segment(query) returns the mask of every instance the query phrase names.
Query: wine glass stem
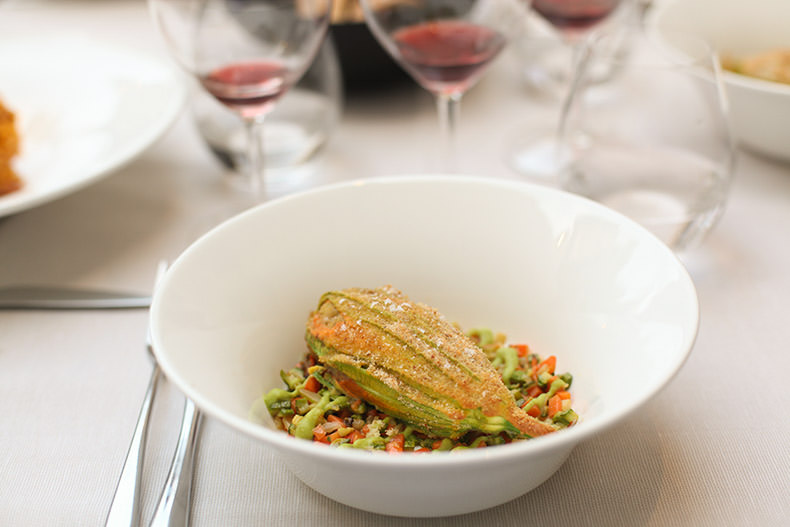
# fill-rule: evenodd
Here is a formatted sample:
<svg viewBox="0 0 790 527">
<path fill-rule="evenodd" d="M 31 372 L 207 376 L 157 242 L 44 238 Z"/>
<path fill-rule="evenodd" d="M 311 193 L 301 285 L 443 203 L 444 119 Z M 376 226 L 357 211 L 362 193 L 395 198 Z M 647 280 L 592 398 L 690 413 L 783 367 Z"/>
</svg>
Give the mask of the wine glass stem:
<svg viewBox="0 0 790 527">
<path fill-rule="evenodd" d="M 461 93 L 455 93 L 450 94 L 444 93 L 439 93 L 436 97 L 439 118 L 441 139 L 440 161 L 442 169 L 447 172 L 455 172 L 457 158 L 456 154 L 457 132 L 457 124 L 459 119 L 460 111 Z"/>
<path fill-rule="evenodd" d="M 262 201 L 263 197 L 264 183 L 264 174 L 265 166 L 263 140 L 263 118 L 260 117 L 255 119 L 245 119 L 245 124 L 247 144 L 247 173 L 249 187 L 253 196 L 256 201 Z"/>
</svg>

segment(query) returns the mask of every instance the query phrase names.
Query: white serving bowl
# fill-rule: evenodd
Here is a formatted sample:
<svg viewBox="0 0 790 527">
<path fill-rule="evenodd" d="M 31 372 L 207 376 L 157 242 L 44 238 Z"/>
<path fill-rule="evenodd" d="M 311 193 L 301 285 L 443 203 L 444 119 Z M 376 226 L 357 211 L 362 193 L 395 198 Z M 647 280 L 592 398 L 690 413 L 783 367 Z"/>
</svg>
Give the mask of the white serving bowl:
<svg viewBox="0 0 790 527">
<path fill-rule="evenodd" d="M 332 186 L 276 200 L 245 212 L 209 232 L 175 261 L 155 294 L 151 315 L 155 354 L 165 374 L 208 415 L 260 441 L 261 448 L 275 449 L 292 472 L 315 490 L 342 503 L 377 513 L 404 516 L 444 516 L 476 511 L 509 501 L 540 485 L 560 467 L 577 443 L 612 426 L 648 401 L 677 372 L 693 346 L 698 324 L 698 304 L 692 280 L 671 251 L 641 226 L 603 206 L 574 195 L 527 184 L 471 177 L 411 176 L 361 181 Z M 582 419 L 575 427 L 529 441 L 450 454 L 416 455 L 337 449 L 294 438 L 249 418 L 251 406 L 266 390 L 282 386 L 278 371 L 292 368 L 306 349 L 303 339 L 306 319 L 324 291 L 355 286 L 372 287 L 390 283 L 415 299 L 429 304 L 466 328 L 486 326 L 506 334 L 543 355 L 556 354 L 560 370 L 573 372 L 574 405 Z M 249 467 L 253 470 L 271 470 L 275 467 Z"/>
<path fill-rule="evenodd" d="M 649 25 L 661 34 L 678 31 L 695 34 L 707 40 L 720 55 L 743 56 L 778 49 L 790 49 L 790 0 L 663 0 L 656 3 Z M 741 144 L 754 152 L 785 161 L 790 161 L 790 85 L 758 79 L 724 70 L 723 79 L 730 103 L 733 128 Z"/>
</svg>

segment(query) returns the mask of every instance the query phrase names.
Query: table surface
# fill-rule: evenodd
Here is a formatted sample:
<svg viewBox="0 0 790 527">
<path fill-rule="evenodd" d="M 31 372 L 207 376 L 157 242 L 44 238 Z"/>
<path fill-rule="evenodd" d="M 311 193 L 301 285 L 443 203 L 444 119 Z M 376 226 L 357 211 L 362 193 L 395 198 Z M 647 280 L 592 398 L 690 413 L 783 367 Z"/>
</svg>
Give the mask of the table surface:
<svg viewBox="0 0 790 527">
<path fill-rule="evenodd" d="M 194 525 L 522 525 L 526 523 L 584 525 L 781 525 L 790 519 L 790 420 L 781 416 L 790 401 L 784 375 L 790 374 L 788 303 L 790 296 L 790 167 L 741 152 L 727 211 L 706 242 L 684 258 L 697 287 L 702 310 L 699 336 L 689 360 L 668 387 L 630 419 L 579 445 L 556 475 L 531 493 L 494 509 L 458 517 L 430 520 L 383 517 L 339 505 L 301 484 L 274 455 L 215 420 L 204 420 L 196 467 L 193 519 Z M 103 523 L 125 455 L 152 366 L 142 346 L 147 322 L 146 310 L 80 312 L 4 311 L 0 320 L 0 525 L 95 525 Z M 222 168 L 202 145 L 186 112 L 160 140 L 112 176 L 61 199 L 0 220 L 0 284 L 55 284 L 149 291 L 158 260 L 174 258 L 235 201 Z M 423 90 L 408 86 L 398 90 L 346 97 L 343 115 L 309 185 L 362 177 L 426 172 L 436 136 L 436 116 L 432 100 Z M 528 94 L 520 80 L 517 56 L 507 54 L 463 101 L 459 163 L 467 172 L 514 179 L 505 162 L 506 146 L 523 124 L 553 111 L 547 103 Z M 0 2 L 0 27 L 33 32 L 67 28 L 117 43 L 164 53 L 143 1 L 23 1 Z M 184 397 L 166 381 L 160 384 L 152 414 L 143 484 L 143 518 L 150 518 L 173 452 Z"/>
</svg>

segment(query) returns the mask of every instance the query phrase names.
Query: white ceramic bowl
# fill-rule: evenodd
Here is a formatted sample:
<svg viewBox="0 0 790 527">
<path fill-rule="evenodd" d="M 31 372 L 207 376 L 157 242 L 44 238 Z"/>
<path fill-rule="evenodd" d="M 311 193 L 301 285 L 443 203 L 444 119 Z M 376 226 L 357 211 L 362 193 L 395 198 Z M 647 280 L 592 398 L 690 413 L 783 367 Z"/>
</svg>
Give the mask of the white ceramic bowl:
<svg viewBox="0 0 790 527">
<path fill-rule="evenodd" d="M 649 400 L 677 372 L 692 347 L 698 324 L 698 304 L 692 280 L 671 251 L 643 228 L 607 208 L 577 196 L 528 184 L 470 177 L 418 176 L 377 179 L 332 186 L 267 203 L 231 219 L 197 241 L 173 264 L 155 295 L 151 317 L 156 355 L 165 374 L 207 414 L 260 441 L 261 448 L 275 448 L 289 468 L 310 487 L 344 504 L 379 513 L 404 516 L 440 516 L 476 511 L 514 499 L 539 485 L 558 469 L 578 442 L 612 426 Z M 303 339 L 306 318 L 324 291 L 355 286 L 376 286 L 390 283 L 468 328 L 487 326 L 531 346 L 537 353 L 558 355 L 558 368 L 574 373 L 574 405 L 582 419 L 575 427 L 529 441 L 444 455 L 399 455 L 332 448 L 297 439 L 249 419 L 250 408 L 263 392 L 281 385 L 279 370 L 292 368 L 306 349 Z"/>
<path fill-rule="evenodd" d="M 729 54 L 737 57 L 781 48 L 790 50 L 790 2 L 785 0 L 663 0 L 657 3 L 649 24 L 658 32 L 681 31 L 698 35 L 707 40 L 720 55 Z M 730 72 L 724 70 L 723 78 L 730 103 L 732 121 L 735 133 L 743 146 L 753 151 L 773 158 L 790 161 L 790 85 L 758 79 Z"/>
</svg>

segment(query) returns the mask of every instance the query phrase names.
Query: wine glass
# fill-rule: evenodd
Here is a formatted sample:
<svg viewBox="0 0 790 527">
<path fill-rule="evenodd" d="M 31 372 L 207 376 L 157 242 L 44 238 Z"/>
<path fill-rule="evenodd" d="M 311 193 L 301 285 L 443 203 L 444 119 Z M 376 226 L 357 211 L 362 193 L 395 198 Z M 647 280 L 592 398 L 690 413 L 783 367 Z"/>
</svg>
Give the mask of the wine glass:
<svg viewBox="0 0 790 527">
<path fill-rule="evenodd" d="M 654 33 L 621 29 L 599 33 L 585 45 L 559 125 L 561 149 L 568 154 L 561 178 L 563 188 L 598 201 L 630 217 L 651 231 L 673 249 L 682 252 L 694 248 L 714 225 L 723 212 L 731 181 L 735 153 L 718 59 L 703 40 L 689 35 L 669 33 L 661 38 Z M 608 64 L 613 76 L 605 83 L 595 83 L 593 66 Z M 626 55 L 616 52 L 623 42 L 628 42 L 630 52 Z"/>
<path fill-rule="evenodd" d="M 179 63 L 198 80 L 202 88 L 240 117 L 244 123 L 247 136 L 248 161 L 246 187 L 257 201 L 264 197 L 264 164 L 262 127 L 266 116 L 280 99 L 302 76 L 316 55 L 328 29 L 331 0 L 148 0 L 156 24 Z"/>
<path fill-rule="evenodd" d="M 538 79 L 557 103 L 553 110 L 559 113 L 560 103 L 566 95 L 577 64 L 581 46 L 588 37 L 611 20 L 621 21 L 628 19 L 629 14 L 619 12 L 633 7 L 630 0 L 532 0 L 532 9 L 542 23 L 543 35 L 537 36 L 538 30 L 533 28 L 533 35 L 528 35 L 521 44 L 528 61 L 533 63 L 526 66 L 532 69 L 546 68 L 545 74 L 532 72 L 528 76 Z M 556 176 L 562 161 L 562 153 L 558 148 L 556 136 L 558 118 L 556 114 L 547 120 L 532 120 L 528 126 L 518 132 L 509 157 L 510 166 L 517 172 L 544 183 L 556 183 Z M 596 72 L 599 81 L 605 80 L 610 72 L 603 70 Z M 546 59 L 546 63 L 536 64 L 540 59 Z"/>
<path fill-rule="evenodd" d="M 595 26 L 608 17 L 620 5 L 620 0 L 532 0 L 532 9 L 540 15 L 559 31 L 566 41 L 570 43 L 576 43 L 583 37 L 589 29 Z"/>
<path fill-rule="evenodd" d="M 440 149 L 440 161 L 444 171 L 454 171 L 455 159 L 455 135 L 462 96 L 475 85 L 502 50 L 511 36 L 522 27 L 528 2 L 520 0 L 360 0 L 368 27 L 381 44 L 421 86 L 435 96 L 438 109 L 442 141 Z"/>
</svg>

